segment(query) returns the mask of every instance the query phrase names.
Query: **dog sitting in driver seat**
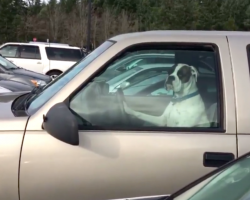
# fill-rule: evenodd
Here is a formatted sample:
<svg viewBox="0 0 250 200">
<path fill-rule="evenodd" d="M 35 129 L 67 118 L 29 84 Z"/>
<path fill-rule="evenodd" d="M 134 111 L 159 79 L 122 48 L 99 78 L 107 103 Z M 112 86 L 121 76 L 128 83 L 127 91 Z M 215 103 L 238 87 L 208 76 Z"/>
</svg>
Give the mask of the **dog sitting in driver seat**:
<svg viewBox="0 0 250 200">
<path fill-rule="evenodd" d="M 210 125 L 209 120 L 208 120 L 204 103 L 199 93 L 197 86 L 197 82 L 198 72 L 196 68 L 192 66 L 185 64 L 178 64 L 174 66 L 174 71 L 166 79 L 164 86 L 166 90 L 173 90 L 174 94 L 172 99 L 161 116 L 154 116 L 146 114 L 136 111 L 132 109 L 124 102 L 124 108 L 126 113 L 134 116 L 144 121 L 155 125 L 161 127 L 209 127 Z"/>
</svg>

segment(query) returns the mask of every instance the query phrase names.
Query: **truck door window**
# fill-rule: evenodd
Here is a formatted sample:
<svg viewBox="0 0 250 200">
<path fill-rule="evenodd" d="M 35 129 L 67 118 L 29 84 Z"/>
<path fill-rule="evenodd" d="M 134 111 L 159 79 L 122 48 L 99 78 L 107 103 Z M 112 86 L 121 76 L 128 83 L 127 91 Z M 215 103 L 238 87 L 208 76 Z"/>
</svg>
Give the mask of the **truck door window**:
<svg viewBox="0 0 250 200">
<path fill-rule="evenodd" d="M 92 125 L 91 129 L 96 129 L 103 128 L 107 130 L 127 130 L 128 128 L 134 130 L 144 130 L 150 127 L 155 130 L 155 128 L 183 128 L 183 130 L 199 128 L 204 128 L 219 131 L 215 129 L 223 127 L 220 109 L 222 100 L 221 92 L 219 68 L 217 60 L 217 47 L 210 45 L 191 45 L 183 46 L 183 44 L 169 47 L 162 44 L 159 46 L 143 45 L 126 50 L 126 52 L 118 54 L 117 58 L 112 58 L 112 61 L 107 64 L 104 71 L 91 79 L 89 83 L 74 95 L 70 101 L 70 109 L 86 120 Z M 158 48 L 163 53 L 167 55 L 171 55 L 171 59 L 165 59 L 157 60 L 153 63 L 141 65 L 134 68 L 134 74 L 125 75 L 128 71 L 121 74 L 117 73 L 111 74 L 109 78 L 102 77 L 102 74 L 109 70 L 109 67 L 113 67 L 114 63 L 128 58 L 130 54 L 134 57 L 135 53 L 142 54 L 146 51 L 149 55 L 151 49 L 153 53 Z M 201 62 L 201 56 L 205 52 L 213 61 L 211 66 L 213 69 L 212 73 L 199 73 L 199 68 L 204 66 Z M 79 123 L 80 129 L 86 129 L 86 123 L 83 128 Z M 119 80 L 119 87 L 116 82 L 109 80 Z M 140 68 L 139 72 L 135 69 Z M 150 82 L 145 80 L 150 79 Z M 165 74 L 164 78 L 161 77 Z"/>
<path fill-rule="evenodd" d="M 24 45 L 22 45 L 20 49 L 20 58 L 29 59 L 38 59 L 40 60 L 41 58 L 40 51 L 38 46 Z"/>
</svg>

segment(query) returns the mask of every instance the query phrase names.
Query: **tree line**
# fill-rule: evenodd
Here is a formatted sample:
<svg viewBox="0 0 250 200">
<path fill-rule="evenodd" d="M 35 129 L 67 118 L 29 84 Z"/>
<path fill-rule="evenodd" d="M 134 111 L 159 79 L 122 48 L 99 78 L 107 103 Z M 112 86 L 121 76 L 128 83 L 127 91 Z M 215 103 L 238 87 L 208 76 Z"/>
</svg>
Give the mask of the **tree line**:
<svg viewBox="0 0 250 200">
<path fill-rule="evenodd" d="M 106 39 L 118 34 L 130 32 L 152 30 L 231 30 L 250 31 L 250 0 L 92 0 L 91 7 L 91 40 L 95 48 Z M 30 41 L 35 37 L 40 41 L 45 41 L 49 38 L 49 41 L 67 43 L 81 47 L 86 45 L 87 33 L 88 0 L 50 0 L 46 3 L 39 0 L 0 0 L 0 43 L 17 41 L 21 42 Z"/>
</svg>

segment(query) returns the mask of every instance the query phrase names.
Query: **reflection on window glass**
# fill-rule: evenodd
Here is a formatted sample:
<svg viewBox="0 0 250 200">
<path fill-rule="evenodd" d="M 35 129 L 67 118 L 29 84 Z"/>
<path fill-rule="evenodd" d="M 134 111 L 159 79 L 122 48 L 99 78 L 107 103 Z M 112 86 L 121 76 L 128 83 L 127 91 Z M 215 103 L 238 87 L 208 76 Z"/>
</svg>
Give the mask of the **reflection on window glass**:
<svg viewBox="0 0 250 200">
<path fill-rule="evenodd" d="M 159 96 L 157 95 L 162 96 L 173 96 L 174 94 L 174 92 L 172 90 L 168 91 L 162 88 L 158 89 L 152 92 L 151 95 L 155 96 Z"/>
<path fill-rule="evenodd" d="M 250 157 L 247 157 L 222 171 L 203 181 L 197 185 L 175 198 L 175 200 L 212 200 L 210 199 L 219 200 L 223 199 L 230 200 L 244 200 L 249 197 L 250 187 Z"/>
<path fill-rule="evenodd" d="M 83 56 L 80 50 L 81 49 L 71 49 L 65 48 L 51 47 L 47 47 L 45 48 L 47 56 L 49 60 L 54 60 L 71 61 L 76 61 L 80 60 Z"/>
<path fill-rule="evenodd" d="M 122 72 L 126 72 L 124 71 L 129 70 L 135 67 L 147 64 L 166 63 L 174 65 L 174 53 L 168 50 L 162 51 L 158 51 L 156 50 L 151 52 L 142 50 L 143 51 L 138 51 L 129 53 L 125 53 L 123 57 L 121 59 L 117 59 L 107 70 L 107 71 L 116 70 Z"/>
<path fill-rule="evenodd" d="M 13 69 L 17 68 L 17 66 L 13 64 L 13 63 L 6 59 L 1 56 L 0 57 L 0 66 L 4 67 L 3 68 L 8 70 L 9 69 Z"/>
<path fill-rule="evenodd" d="M 20 56 L 21 58 L 34 59 L 41 59 L 39 48 L 38 46 L 29 46 L 23 45 L 21 48 L 20 52 Z"/>
<path fill-rule="evenodd" d="M 106 126 L 110 129 L 117 129 L 131 126 L 137 129 L 147 127 L 149 123 L 154 127 L 162 127 L 195 128 L 199 127 L 208 128 L 215 128 L 220 127 L 217 110 L 218 104 L 219 80 L 219 74 L 215 73 L 218 66 L 216 64 L 216 53 L 213 48 L 203 49 L 201 51 L 183 50 L 184 48 L 172 50 L 166 47 L 167 50 L 160 49 L 157 51 L 152 45 L 152 51 L 148 46 L 145 50 L 140 47 L 137 51 L 134 47 L 114 58 L 105 66 L 105 70 L 92 79 L 86 87 L 82 88 L 70 103 L 70 108 L 81 117 L 88 120 L 91 124 L 97 128 Z M 212 66 L 204 63 L 205 57 L 211 57 L 214 61 Z M 211 71 L 214 73 L 199 73 L 202 68 L 204 72 Z M 86 130 L 86 127 L 81 128 Z"/>
<path fill-rule="evenodd" d="M 15 57 L 17 53 L 18 46 L 12 45 L 8 45 L 4 47 L 0 50 L 0 52 L 1 54 L 6 57 Z"/>
</svg>

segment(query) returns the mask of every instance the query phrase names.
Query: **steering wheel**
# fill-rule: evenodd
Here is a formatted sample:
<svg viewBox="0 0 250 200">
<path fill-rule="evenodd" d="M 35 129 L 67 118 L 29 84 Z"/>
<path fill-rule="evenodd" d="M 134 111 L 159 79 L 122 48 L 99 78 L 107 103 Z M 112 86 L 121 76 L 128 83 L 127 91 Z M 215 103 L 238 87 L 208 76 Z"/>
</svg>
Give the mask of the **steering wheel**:
<svg viewBox="0 0 250 200">
<path fill-rule="evenodd" d="M 119 115 L 121 116 L 119 116 L 122 121 L 123 124 L 130 124 L 130 120 L 129 116 L 125 111 L 123 102 L 125 102 L 124 94 L 122 89 L 120 88 L 118 88 L 116 92 L 116 95 L 119 108 L 118 108 L 121 114 Z"/>
</svg>

